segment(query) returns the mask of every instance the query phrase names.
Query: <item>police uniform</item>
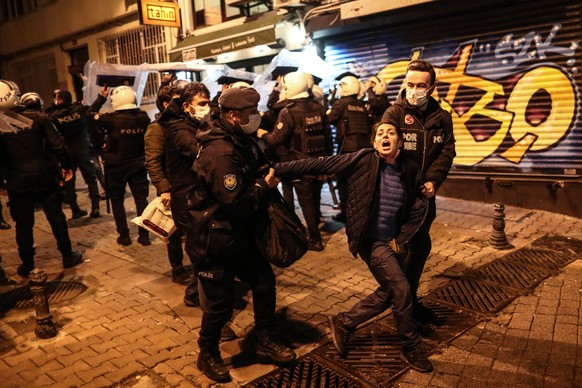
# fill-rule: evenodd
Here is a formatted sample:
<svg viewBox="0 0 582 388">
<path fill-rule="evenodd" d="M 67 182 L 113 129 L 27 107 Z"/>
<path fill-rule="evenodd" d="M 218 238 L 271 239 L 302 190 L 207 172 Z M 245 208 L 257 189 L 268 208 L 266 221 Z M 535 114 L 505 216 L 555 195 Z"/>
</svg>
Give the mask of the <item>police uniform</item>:
<svg viewBox="0 0 582 388">
<path fill-rule="evenodd" d="M 149 183 L 145 166 L 145 157 L 144 136 L 147 128 L 151 121 L 147 113 L 137 108 L 102 114 L 90 114 L 106 134 L 106 141 L 104 151 L 104 158 L 108 197 L 111 201 L 112 209 L 117 231 L 120 237 L 129 237 L 129 231 L 124 204 L 125 189 L 128 184 L 135 202 L 137 215 L 140 216 L 148 203 L 147 199 L 149 192 Z M 100 94 L 88 111 L 96 113 L 107 100 Z M 145 229 L 139 228 L 139 237 L 145 240 L 149 238 L 148 233 Z"/>
<path fill-rule="evenodd" d="M 281 162 L 309 157 L 331 155 L 331 137 L 326 122 L 324 107 L 311 97 L 305 97 L 288 101 L 280 112 L 273 132 L 264 135 L 261 139 L 271 146 L 282 146 L 290 150 L 286 156 L 280 159 Z M 322 182 L 314 177 L 303 177 L 292 182 L 297 194 L 298 201 L 302 209 L 308 229 L 309 241 L 313 248 L 321 246 L 321 235 L 318 227 L 320 219 L 319 214 L 319 204 L 317 200 L 320 195 Z"/>
<path fill-rule="evenodd" d="M 35 203 L 41 204 L 63 258 L 63 265 L 67 268 L 82 262 L 80 253 L 72 251 L 65 215 L 61 207 L 61 194 L 58 186 L 61 175 L 61 168 L 70 169 L 71 163 L 62 137 L 44 114 L 30 109 L 14 111 L 22 125 L 9 128 L 0 128 L 0 160 L 5 172 L 6 186 L 10 203 L 10 213 L 16 225 L 16 240 L 22 264 L 18 270 L 19 275 L 26 276 L 34 267 L 34 238 L 33 234 Z"/>
<path fill-rule="evenodd" d="M 286 347 L 284 353 L 281 346 L 271 341 L 270 330 L 275 322 L 275 305 L 276 301 L 275 276 L 268 260 L 260 255 L 255 245 L 253 222 L 256 210 L 268 188 L 267 184 L 258 171 L 267 161 L 254 138 L 245 134 L 238 124 L 232 124 L 222 116 L 217 119 L 209 120 L 208 127 L 199 130 L 196 136 L 200 144 L 200 151 L 192 168 L 196 175 L 196 182 L 188 196 L 188 219 L 189 225 L 186 243 L 186 250 L 197 271 L 203 315 L 198 343 L 201 351 L 197 365 L 204 373 L 218 381 L 229 381 L 228 373 L 224 368 L 218 347 L 221 330 L 230 318 L 233 310 L 235 277 L 248 284 L 252 291 L 257 335 L 257 352 L 272 360 L 277 356 L 284 362 L 294 359 L 294 353 Z M 243 89 L 228 89 L 222 93 L 219 102 L 223 109 L 243 109 L 258 104 L 259 95 L 253 88 Z"/>
<path fill-rule="evenodd" d="M 78 166 L 87 185 L 91 202 L 93 217 L 99 216 L 99 204 L 100 198 L 97 183 L 97 171 L 91 155 L 91 144 L 87 129 L 86 108 L 79 104 L 63 104 L 55 106 L 52 110 L 49 117 L 64 138 L 68 150 L 72 161 L 74 171 Z M 73 178 L 65 184 L 65 188 L 66 196 L 65 201 L 70 205 L 74 215 L 80 212 L 77 202 L 77 197 L 75 187 L 75 174 Z"/>
</svg>

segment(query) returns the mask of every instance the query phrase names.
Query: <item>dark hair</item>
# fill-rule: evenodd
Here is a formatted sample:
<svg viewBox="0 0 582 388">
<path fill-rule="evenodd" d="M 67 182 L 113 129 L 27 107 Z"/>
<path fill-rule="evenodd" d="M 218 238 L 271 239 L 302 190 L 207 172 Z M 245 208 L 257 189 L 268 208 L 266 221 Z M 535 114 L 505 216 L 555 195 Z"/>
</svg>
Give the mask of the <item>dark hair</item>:
<svg viewBox="0 0 582 388">
<path fill-rule="evenodd" d="M 56 95 L 56 100 L 61 100 L 63 104 L 70 105 L 68 104 L 72 104 L 72 96 L 70 92 L 68 91 L 59 91 Z"/>
<path fill-rule="evenodd" d="M 159 112 L 163 112 L 165 108 L 163 103 L 169 103 L 172 99 L 173 95 L 174 95 L 172 86 L 167 85 L 162 87 L 161 87 L 158 92 L 156 100 L 156 106 Z"/>
<path fill-rule="evenodd" d="M 374 142 L 378 128 L 382 125 L 385 124 L 391 125 L 395 127 L 397 134 L 400 139 L 403 139 L 403 134 L 400 127 L 397 125 L 391 122 L 377 122 L 379 123 L 374 124 L 372 128 L 372 135 L 371 139 L 372 143 Z"/>
<path fill-rule="evenodd" d="M 407 67 L 407 71 L 415 71 L 428 72 L 430 76 L 431 84 L 430 83 L 431 86 L 435 83 L 436 79 L 436 74 L 434 69 L 431 63 L 425 60 L 419 59 L 410 62 Z"/>
<path fill-rule="evenodd" d="M 210 93 L 207 87 L 203 83 L 197 82 L 191 82 L 181 91 L 180 96 L 180 100 L 184 103 L 189 103 L 195 95 L 202 95 L 208 98 L 210 97 Z"/>
</svg>

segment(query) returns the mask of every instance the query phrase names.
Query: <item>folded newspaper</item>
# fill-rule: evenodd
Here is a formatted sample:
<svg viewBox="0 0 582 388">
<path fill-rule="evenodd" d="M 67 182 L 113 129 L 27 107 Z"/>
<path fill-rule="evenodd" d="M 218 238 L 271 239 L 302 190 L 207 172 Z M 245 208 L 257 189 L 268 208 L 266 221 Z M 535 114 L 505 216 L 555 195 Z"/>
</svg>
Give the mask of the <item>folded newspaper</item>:
<svg viewBox="0 0 582 388">
<path fill-rule="evenodd" d="M 166 208 L 162 203 L 160 197 L 158 197 L 151 201 L 143 212 L 142 215 L 131 220 L 134 223 L 152 233 L 167 243 L 169 238 L 176 229 L 172 216 L 171 210 Z"/>
</svg>

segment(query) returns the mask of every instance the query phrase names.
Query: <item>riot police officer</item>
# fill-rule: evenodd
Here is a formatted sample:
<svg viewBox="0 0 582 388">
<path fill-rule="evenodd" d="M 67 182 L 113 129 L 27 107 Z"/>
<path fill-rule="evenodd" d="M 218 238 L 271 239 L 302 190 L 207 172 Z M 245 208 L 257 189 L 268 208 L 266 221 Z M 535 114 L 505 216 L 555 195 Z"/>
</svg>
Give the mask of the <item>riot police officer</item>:
<svg viewBox="0 0 582 388">
<path fill-rule="evenodd" d="M 279 160 L 282 162 L 292 160 L 301 159 L 312 156 L 323 156 L 331 154 L 331 137 L 327 127 L 324 107 L 318 103 L 310 96 L 308 81 L 302 73 L 292 72 L 284 76 L 283 84 L 287 103 L 280 112 L 273 131 L 269 133 L 261 129 L 257 131 L 257 136 L 271 146 L 283 146 L 289 150 L 287 158 Z M 319 214 L 319 204 L 317 200 L 323 183 L 313 177 L 304 177 L 292 183 L 295 190 L 307 224 L 309 249 L 316 251 L 323 251 L 320 231 L 318 227 L 320 219 Z"/>
<path fill-rule="evenodd" d="M 347 75 L 340 76 L 339 85 L 339 92 L 340 98 L 333 102 L 332 106 L 328 115 L 328 122 L 336 127 L 335 143 L 338 154 L 354 152 L 363 148 L 367 148 L 371 147 L 371 127 L 369 124 L 368 112 L 363 101 L 358 98 L 360 91 L 360 83 L 357 77 L 349 72 Z M 340 198 L 341 212 L 332 218 L 337 221 L 345 222 L 345 182 L 338 180 L 338 187 Z"/>
<path fill-rule="evenodd" d="M 102 114 L 97 113 L 106 101 L 108 93 L 108 86 L 103 87 L 101 93 L 89 109 L 90 114 L 97 123 L 106 133 L 106 142 L 104 151 L 106 183 L 106 192 L 111 203 L 114 218 L 118 235 L 117 242 L 121 245 L 127 246 L 132 243 L 129 232 L 124 205 L 124 200 L 126 185 L 129 185 L 136 207 L 137 216 L 140 216 L 148 204 L 147 197 L 149 193 L 149 183 L 145 166 L 144 136 L 147 128 L 151 121 L 147 113 L 138 108 L 135 92 L 128 86 L 123 85 L 115 88 L 111 93 L 110 97 L 114 112 Z M 148 231 L 140 227 L 137 242 L 145 246 L 151 244 Z"/>
<path fill-rule="evenodd" d="M 71 163 L 62 137 L 43 113 L 26 107 L 18 107 L 19 93 L 15 84 L 0 79 L 0 165 L 4 168 L 7 190 L 10 202 L 10 213 L 16 225 L 16 240 L 22 264 L 17 268 L 17 274 L 26 278 L 34 268 L 34 238 L 33 234 L 35 203 L 40 203 L 48 221 L 62 256 L 63 268 L 70 268 L 82 262 L 82 255 L 79 251 L 73 253 L 65 216 L 61 208 L 61 197 L 58 185 L 61 174 L 61 167 L 70 173 Z"/>
<path fill-rule="evenodd" d="M 389 106 L 388 98 L 386 94 L 387 87 L 384 80 L 376 76 L 373 76 L 368 79 L 366 92 L 368 101 L 367 105 L 373 125 L 374 124 L 378 123 L 381 119 L 384 113 Z"/>
<path fill-rule="evenodd" d="M 200 151 L 193 167 L 197 179 L 189 194 L 187 252 L 197 271 L 203 315 L 198 343 L 200 348 L 197 366 L 208 377 L 221 383 L 231 380 L 228 370 L 224 365 L 218 346 L 222 328 L 230 318 L 233 310 L 235 275 L 252 289 L 255 318 L 255 334 L 253 338 L 257 355 L 271 363 L 284 364 L 292 362 L 295 358 L 293 350 L 275 340 L 272 332 L 275 322 L 276 293 L 274 272 L 268 260 L 260 255 L 254 241 L 253 224 L 256 210 L 268 188 L 275 188 L 279 182 L 273 177 L 274 170 L 270 169 L 264 178 L 259 171 L 267 161 L 253 136 L 260 124 L 260 117 L 257 107 L 260 96 L 254 88 L 229 88 L 222 93 L 218 101 L 221 108 L 219 117 L 210 121 L 207 127 L 199 129 L 196 137 L 200 144 Z"/>
<path fill-rule="evenodd" d="M 55 97 L 55 105 L 52 109 L 49 117 L 64 139 L 73 163 L 73 171 L 78 167 L 88 188 L 89 195 L 92 209 L 90 215 L 91 219 L 100 217 L 100 212 L 99 203 L 100 199 L 99 190 L 97 184 L 97 171 L 91 153 L 91 144 L 87 128 L 86 107 L 79 103 L 73 103 L 71 93 L 67 91 L 60 90 Z M 80 209 L 77 200 L 77 196 L 75 190 L 75 172 L 72 179 L 65 184 L 65 201 L 71 207 L 73 220 L 87 215 L 86 211 Z"/>
</svg>

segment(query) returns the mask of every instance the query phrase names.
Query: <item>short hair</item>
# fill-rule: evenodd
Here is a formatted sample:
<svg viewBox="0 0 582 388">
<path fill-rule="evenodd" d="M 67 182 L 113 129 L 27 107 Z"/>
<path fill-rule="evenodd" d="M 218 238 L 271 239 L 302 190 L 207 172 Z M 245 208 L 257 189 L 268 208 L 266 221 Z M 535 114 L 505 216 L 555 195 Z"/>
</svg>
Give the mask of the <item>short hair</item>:
<svg viewBox="0 0 582 388">
<path fill-rule="evenodd" d="M 400 127 L 391 122 L 379 122 L 375 124 L 374 124 L 372 128 L 372 135 L 371 139 L 373 143 L 374 142 L 379 126 L 384 125 L 390 125 L 394 127 L 395 127 L 397 134 L 400 139 L 403 139 L 403 134 Z"/>
<path fill-rule="evenodd" d="M 436 79 L 436 74 L 434 68 L 431 63 L 425 60 L 419 59 L 417 59 L 410 62 L 407 67 L 407 71 L 415 71 L 428 72 L 430 76 L 431 84 L 431 86 L 435 83 Z"/>
<path fill-rule="evenodd" d="M 198 95 L 202 95 L 208 98 L 210 97 L 210 93 L 207 87 L 203 83 L 194 81 L 190 83 L 181 91 L 180 96 L 182 103 L 189 103 L 194 96 Z"/>
<path fill-rule="evenodd" d="M 63 91 L 61 90 L 57 92 L 56 95 L 55 99 L 57 100 L 61 100 L 63 103 L 64 104 L 68 104 L 66 105 L 72 104 L 72 96 L 70 92 L 68 91 Z"/>
<path fill-rule="evenodd" d="M 175 93 L 172 93 L 173 89 L 171 86 L 167 85 L 162 87 L 161 87 L 158 92 L 156 100 L 156 105 L 157 109 L 161 112 L 164 111 L 164 103 L 169 103 L 172 99 L 172 98 Z"/>
</svg>

